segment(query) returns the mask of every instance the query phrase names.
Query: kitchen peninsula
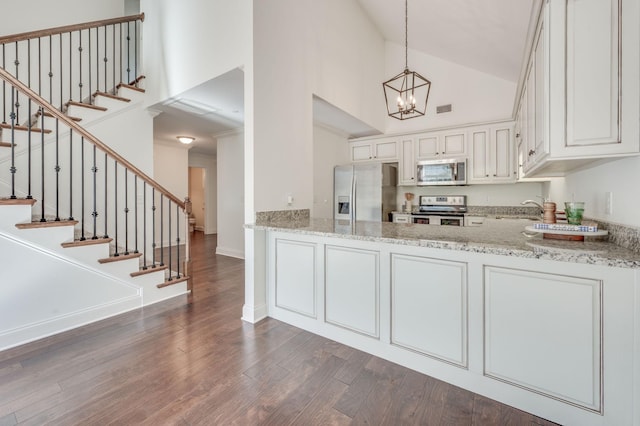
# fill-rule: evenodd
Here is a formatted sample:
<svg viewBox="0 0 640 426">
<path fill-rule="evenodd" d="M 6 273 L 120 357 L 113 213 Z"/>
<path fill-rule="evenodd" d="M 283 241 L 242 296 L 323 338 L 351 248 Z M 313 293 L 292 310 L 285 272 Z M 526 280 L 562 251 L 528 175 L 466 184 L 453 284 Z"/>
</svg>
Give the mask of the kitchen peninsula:
<svg viewBox="0 0 640 426">
<path fill-rule="evenodd" d="M 522 232 L 530 219 L 487 219 L 481 227 L 440 227 L 428 225 L 341 221 L 303 218 L 293 221 L 259 220 L 251 227 L 265 236 L 267 308 L 269 316 L 381 357 L 562 424 L 598 425 L 637 424 L 640 407 L 635 403 L 640 392 L 640 254 L 605 241 L 561 241 L 525 236 Z"/>
</svg>

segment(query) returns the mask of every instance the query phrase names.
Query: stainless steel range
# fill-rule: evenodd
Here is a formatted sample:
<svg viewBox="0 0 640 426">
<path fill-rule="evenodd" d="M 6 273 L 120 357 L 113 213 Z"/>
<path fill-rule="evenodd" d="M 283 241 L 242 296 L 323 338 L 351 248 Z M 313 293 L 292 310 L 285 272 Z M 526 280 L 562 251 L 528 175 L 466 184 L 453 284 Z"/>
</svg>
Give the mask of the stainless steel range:
<svg viewBox="0 0 640 426">
<path fill-rule="evenodd" d="M 464 226 L 464 216 L 467 211 L 466 196 L 420 196 L 418 212 L 412 213 L 412 223 L 422 224 L 456 226 Z"/>
</svg>

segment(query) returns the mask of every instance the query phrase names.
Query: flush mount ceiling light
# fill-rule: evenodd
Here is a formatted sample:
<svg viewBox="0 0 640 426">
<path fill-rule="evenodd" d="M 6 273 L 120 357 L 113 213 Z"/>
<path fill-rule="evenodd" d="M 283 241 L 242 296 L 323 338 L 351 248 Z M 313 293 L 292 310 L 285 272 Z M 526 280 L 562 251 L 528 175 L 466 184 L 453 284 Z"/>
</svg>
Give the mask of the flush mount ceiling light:
<svg viewBox="0 0 640 426">
<path fill-rule="evenodd" d="M 403 72 L 383 83 L 383 86 L 388 115 L 394 118 L 401 120 L 423 116 L 425 115 L 431 82 L 415 71 L 410 71 L 408 67 L 408 1 L 405 0 L 405 68 Z"/>
<path fill-rule="evenodd" d="M 186 136 L 177 136 L 177 138 L 181 143 L 186 144 L 191 144 L 195 139 L 194 137 Z"/>
</svg>

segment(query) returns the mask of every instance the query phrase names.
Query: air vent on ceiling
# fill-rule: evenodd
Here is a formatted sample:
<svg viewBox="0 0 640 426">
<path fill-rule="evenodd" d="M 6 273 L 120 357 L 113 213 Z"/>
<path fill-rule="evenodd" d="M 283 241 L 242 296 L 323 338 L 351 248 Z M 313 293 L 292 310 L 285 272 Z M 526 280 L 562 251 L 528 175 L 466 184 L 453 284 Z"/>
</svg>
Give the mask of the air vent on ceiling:
<svg viewBox="0 0 640 426">
<path fill-rule="evenodd" d="M 450 104 L 446 104 L 448 105 L 443 105 L 437 106 L 436 110 L 437 114 L 449 112 L 453 111 L 452 110 L 452 105 Z"/>
</svg>

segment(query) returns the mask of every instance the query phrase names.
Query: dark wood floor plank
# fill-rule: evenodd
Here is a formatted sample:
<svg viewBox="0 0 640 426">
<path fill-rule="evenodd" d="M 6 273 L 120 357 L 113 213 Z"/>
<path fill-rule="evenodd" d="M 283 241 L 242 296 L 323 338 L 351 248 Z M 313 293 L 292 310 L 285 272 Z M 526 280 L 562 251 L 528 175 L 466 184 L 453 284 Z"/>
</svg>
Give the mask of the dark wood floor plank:
<svg viewBox="0 0 640 426">
<path fill-rule="evenodd" d="M 244 261 L 216 254 L 217 238 L 195 233 L 192 245 L 194 294 L 165 301 L 18 347 L 0 353 L 0 425 L 182 425 L 254 424 L 341 425 L 362 423 L 391 425 L 416 424 L 426 425 L 451 424 L 484 424 L 548 426 L 552 423 L 338 343 L 269 318 L 253 325 L 240 320 L 244 295 Z"/>
</svg>

